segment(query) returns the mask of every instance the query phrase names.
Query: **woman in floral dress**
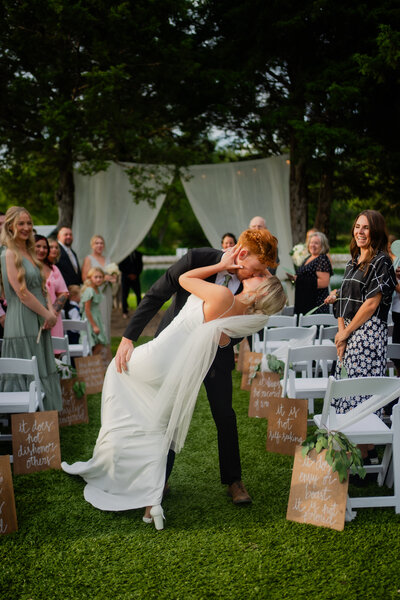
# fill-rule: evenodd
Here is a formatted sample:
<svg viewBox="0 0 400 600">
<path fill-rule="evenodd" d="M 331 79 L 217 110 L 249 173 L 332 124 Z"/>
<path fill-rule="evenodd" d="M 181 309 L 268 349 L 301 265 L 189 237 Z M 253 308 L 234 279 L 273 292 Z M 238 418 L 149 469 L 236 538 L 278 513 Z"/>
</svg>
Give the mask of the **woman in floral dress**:
<svg viewBox="0 0 400 600">
<path fill-rule="evenodd" d="M 322 304 L 329 293 L 328 287 L 330 278 L 333 273 L 331 262 L 328 255 L 329 249 L 328 241 L 325 235 L 320 232 L 312 232 L 308 238 L 307 247 L 308 251 L 308 255 L 298 269 L 296 276 L 288 276 L 296 282 L 295 299 L 295 306 L 294 310 L 295 314 L 305 314 L 314 308 Z M 329 313 L 329 306 L 325 305 L 320 307 L 315 313 Z"/>
<path fill-rule="evenodd" d="M 338 332 L 335 339 L 339 360 L 335 377 L 340 377 L 341 365 L 345 367 L 348 378 L 372 376 L 383 376 L 386 370 L 387 330 L 387 319 L 396 282 L 394 270 L 388 252 L 388 237 L 384 219 L 378 211 L 366 210 L 360 213 L 353 224 L 350 251 L 352 258 L 347 264 L 341 288 L 337 294 L 335 289 L 325 302 L 332 302 L 337 299 L 335 309 L 338 319 Z M 345 413 L 370 396 L 357 396 L 334 399 L 334 403 L 337 413 Z"/>
</svg>

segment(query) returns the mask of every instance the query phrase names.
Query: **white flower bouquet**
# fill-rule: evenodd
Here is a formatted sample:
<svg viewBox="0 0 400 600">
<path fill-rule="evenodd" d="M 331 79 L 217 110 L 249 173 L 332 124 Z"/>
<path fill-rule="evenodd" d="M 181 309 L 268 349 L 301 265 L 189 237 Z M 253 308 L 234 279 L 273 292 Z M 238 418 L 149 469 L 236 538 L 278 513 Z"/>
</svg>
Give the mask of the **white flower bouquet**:
<svg viewBox="0 0 400 600">
<path fill-rule="evenodd" d="M 302 264 L 305 259 L 309 254 L 309 253 L 305 244 L 296 244 L 292 249 L 290 253 L 293 262 L 296 267 L 298 267 Z"/>
<path fill-rule="evenodd" d="M 104 271 L 106 275 L 110 275 L 116 277 L 116 281 L 112 283 L 110 281 L 112 288 L 112 296 L 116 296 L 118 292 L 120 280 L 120 274 L 121 274 L 117 264 L 115 263 L 110 263 L 105 266 Z"/>
</svg>

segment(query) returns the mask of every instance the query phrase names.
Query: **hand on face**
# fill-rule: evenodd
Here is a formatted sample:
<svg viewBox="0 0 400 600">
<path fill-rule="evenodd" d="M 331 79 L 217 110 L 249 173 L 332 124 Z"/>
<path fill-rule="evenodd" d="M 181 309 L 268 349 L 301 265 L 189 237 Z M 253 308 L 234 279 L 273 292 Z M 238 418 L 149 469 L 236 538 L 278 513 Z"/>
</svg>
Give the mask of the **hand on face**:
<svg viewBox="0 0 400 600">
<path fill-rule="evenodd" d="M 237 259 L 242 250 L 241 246 L 237 245 L 231 247 L 224 251 L 220 261 L 220 264 L 223 269 L 232 272 L 237 272 L 238 278 L 239 276 L 238 272 L 242 269 L 242 265 L 238 264 Z"/>
</svg>

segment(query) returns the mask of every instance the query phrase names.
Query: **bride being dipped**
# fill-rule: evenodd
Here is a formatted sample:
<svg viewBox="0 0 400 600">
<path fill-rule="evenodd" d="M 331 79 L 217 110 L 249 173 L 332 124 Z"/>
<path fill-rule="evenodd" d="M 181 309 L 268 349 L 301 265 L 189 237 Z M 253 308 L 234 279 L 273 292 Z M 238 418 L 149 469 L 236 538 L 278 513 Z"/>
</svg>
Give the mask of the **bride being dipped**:
<svg viewBox="0 0 400 600">
<path fill-rule="evenodd" d="M 231 337 L 243 337 L 259 330 L 265 325 L 268 315 L 280 311 L 287 299 L 280 282 L 276 277 L 253 277 L 243 280 L 243 291 L 234 296 L 228 288 L 204 280 L 222 271 L 233 271 L 241 268 L 235 261 L 242 248 L 237 246 L 225 252 L 217 264 L 198 268 L 183 273 L 179 278 L 179 284 L 191 294 L 185 305 L 172 322 L 152 341 L 135 349 L 124 373 L 118 374 L 114 359 L 108 368 L 103 387 L 101 416 L 102 424 L 92 458 L 88 461 L 61 465 L 66 472 L 82 476 L 87 483 L 84 492 L 85 499 L 99 509 L 116 511 L 146 507 L 144 522 L 153 520 L 157 529 L 163 529 L 163 514 L 161 503 L 165 480 L 167 455 L 170 448 L 180 452 L 185 440 L 200 386 L 216 354 L 219 345 L 224 346 Z"/>
</svg>

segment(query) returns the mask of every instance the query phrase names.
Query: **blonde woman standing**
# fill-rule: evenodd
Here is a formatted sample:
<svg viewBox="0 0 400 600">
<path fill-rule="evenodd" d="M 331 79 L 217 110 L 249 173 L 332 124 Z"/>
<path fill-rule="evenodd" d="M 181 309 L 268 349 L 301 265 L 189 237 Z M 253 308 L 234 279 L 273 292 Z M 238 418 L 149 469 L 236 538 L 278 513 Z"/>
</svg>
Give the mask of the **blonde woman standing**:
<svg viewBox="0 0 400 600">
<path fill-rule="evenodd" d="M 90 243 L 93 253 L 85 257 L 82 267 L 82 277 L 84 282 L 87 279 L 90 269 L 94 268 L 100 268 L 104 274 L 104 282 L 100 290 L 102 294 L 102 301 L 100 305 L 100 309 L 106 337 L 108 345 L 110 343 L 111 335 L 111 317 L 113 300 L 112 291 L 112 283 L 115 283 L 117 280 L 116 276 L 107 274 L 105 271 L 108 264 L 110 264 L 110 260 L 103 255 L 105 248 L 105 243 L 104 238 L 100 235 L 96 234 L 91 238 Z"/>
<path fill-rule="evenodd" d="M 7 302 L 7 316 L 5 324 L 2 357 L 13 358 L 29 358 L 36 355 L 42 388 L 45 394 L 44 403 L 45 410 L 61 410 L 62 404 L 59 376 L 56 370 L 50 331 L 56 322 L 57 318 L 47 293 L 40 261 L 36 258 L 32 219 L 25 208 L 13 206 L 7 210 L 1 234 L 1 244 L 6 247 L 1 256 L 1 267 L 4 291 Z M 26 377 L 6 374 L 0 378 L 0 390 L 5 391 L 17 391 L 26 389 Z M 39 336 L 40 327 L 44 328 Z"/>
</svg>

